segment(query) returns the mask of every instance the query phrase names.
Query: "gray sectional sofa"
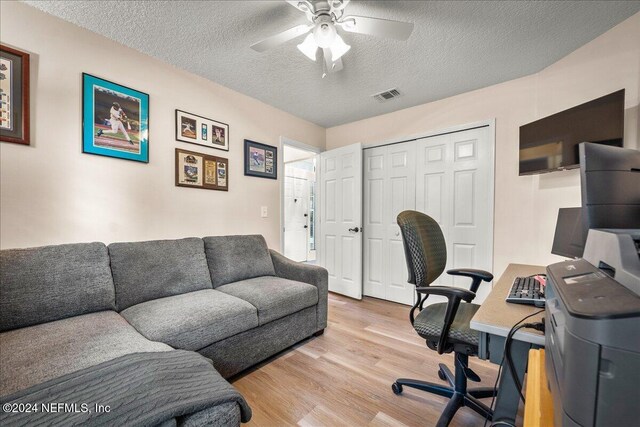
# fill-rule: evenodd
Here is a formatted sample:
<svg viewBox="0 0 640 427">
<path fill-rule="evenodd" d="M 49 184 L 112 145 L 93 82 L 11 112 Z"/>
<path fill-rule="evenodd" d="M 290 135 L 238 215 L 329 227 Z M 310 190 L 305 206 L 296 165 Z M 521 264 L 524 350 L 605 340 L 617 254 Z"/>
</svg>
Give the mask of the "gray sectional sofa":
<svg viewBox="0 0 640 427">
<path fill-rule="evenodd" d="M 178 350 L 188 350 L 172 356 L 194 358 L 194 351 L 209 359 L 214 368 L 198 367 L 228 378 L 310 336 L 322 333 L 327 324 L 327 271 L 320 267 L 296 263 L 269 249 L 262 235 L 222 236 L 156 241 L 105 244 L 100 243 L 74 244 L 0 251 L 0 402 L 9 402 L 45 385 L 59 387 L 55 380 L 79 372 L 84 374 L 113 361 L 136 354 L 156 354 Z M 183 409 L 168 413 L 167 425 L 235 425 L 251 416 L 241 398 L 227 402 L 211 401 L 209 407 L 192 406 L 199 410 L 190 414 Z"/>
</svg>

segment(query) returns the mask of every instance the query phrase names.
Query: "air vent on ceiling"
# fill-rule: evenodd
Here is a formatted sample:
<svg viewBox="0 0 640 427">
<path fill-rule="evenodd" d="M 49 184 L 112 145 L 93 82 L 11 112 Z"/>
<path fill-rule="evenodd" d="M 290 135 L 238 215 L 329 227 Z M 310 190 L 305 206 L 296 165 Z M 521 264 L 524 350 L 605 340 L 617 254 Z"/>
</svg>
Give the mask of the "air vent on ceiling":
<svg viewBox="0 0 640 427">
<path fill-rule="evenodd" d="M 401 93 L 395 88 L 385 91 L 373 95 L 371 96 L 379 102 L 385 102 L 395 98 L 401 95 Z"/>
</svg>

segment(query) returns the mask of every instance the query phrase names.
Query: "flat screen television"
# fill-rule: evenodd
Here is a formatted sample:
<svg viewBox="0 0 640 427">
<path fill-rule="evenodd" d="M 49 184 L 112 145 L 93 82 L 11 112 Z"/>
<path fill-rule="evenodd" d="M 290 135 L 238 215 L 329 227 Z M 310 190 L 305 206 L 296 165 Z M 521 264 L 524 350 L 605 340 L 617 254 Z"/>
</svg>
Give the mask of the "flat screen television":
<svg viewBox="0 0 640 427">
<path fill-rule="evenodd" d="M 589 142 L 619 147 L 623 147 L 624 121 L 624 103 L 625 91 L 623 89 L 610 94 L 533 122 L 520 127 L 519 150 L 519 175 L 535 174 L 579 167 L 579 159 L 578 146 L 581 142 Z"/>
</svg>

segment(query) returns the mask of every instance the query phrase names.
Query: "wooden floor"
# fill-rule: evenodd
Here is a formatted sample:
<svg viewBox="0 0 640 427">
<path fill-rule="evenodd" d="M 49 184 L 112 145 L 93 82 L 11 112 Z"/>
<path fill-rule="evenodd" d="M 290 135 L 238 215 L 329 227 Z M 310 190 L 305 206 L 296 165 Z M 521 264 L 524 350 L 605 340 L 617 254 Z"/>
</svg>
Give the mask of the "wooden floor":
<svg viewBox="0 0 640 427">
<path fill-rule="evenodd" d="M 437 396 L 405 387 L 402 396 L 393 395 L 391 385 L 397 377 L 406 377 L 442 383 L 437 376 L 437 364 L 443 362 L 453 369 L 453 355 L 439 355 L 425 346 L 424 341 L 414 331 L 408 319 L 409 307 L 366 297 L 361 302 L 330 293 L 329 298 L 329 324 L 324 335 L 304 341 L 234 381 L 235 387 L 245 396 L 253 411 L 253 419 L 247 426 L 434 426 L 447 400 Z M 470 382 L 470 386 L 493 386 L 497 372 L 496 366 L 472 357 L 469 365 L 484 380 L 479 384 Z M 450 426 L 482 426 L 484 419 L 467 408 L 461 408 Z"/>
</svg>

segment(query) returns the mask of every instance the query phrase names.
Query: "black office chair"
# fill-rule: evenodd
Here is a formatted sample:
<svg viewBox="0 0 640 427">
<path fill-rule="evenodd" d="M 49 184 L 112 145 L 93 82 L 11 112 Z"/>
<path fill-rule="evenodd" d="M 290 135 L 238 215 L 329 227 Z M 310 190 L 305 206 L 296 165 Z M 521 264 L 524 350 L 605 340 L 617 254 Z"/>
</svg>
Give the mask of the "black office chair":
<svg viewBox="0 0 640 427">
<path fill-rule="evenodd" d="M 468 367 L 468 356 L 478 354 L 479 333 L 471 329 L 469 322 L 480 306 L 471 303 L 479 286 L 482 281 L 490 282 L 493 278 L 492 274 L 486 271 L 470 269 L 453 269 L 446 272 L 451 275 L 468 277 L 472 279 L 470 290 L 445 286 L 428 286 L 443 273 L 446 262 L 446 243 L 442 232 L 437 222 L 425 214 L 414 211 L 404 211 L 398 215 L 397 222 L 401 229 L 409 275 L 408 282 L 416 285 L 417 300 L 410 312 L 410 320 L 417 333 L 426 340 L 426 345 L 440 354 L 454 352 L 455 376 L 445 364 L 439 364 L 438 376 L 449 383 L 449 387 L 425 381 L 400 378 L 391 386 L 394 394 L 401 394 L 404 386 L 411 387 L 449 398 L 450 400 L 437 423 L 438 427 L 449 425 L 459 407 L 467 406 L 485 418 L 491 419 L 492 413 L 490 408 L 477 399 L 495 396 L 494 388 L 487 387 L 467 389 L 467 380 L 480 381 L 479 376 Z M 423 307 L 428 295 L 439 295 L 448 298 L 448 303 L 438 303 Z"/>
</svg>

